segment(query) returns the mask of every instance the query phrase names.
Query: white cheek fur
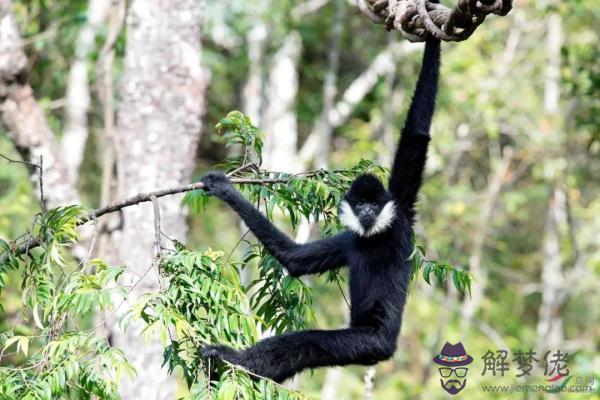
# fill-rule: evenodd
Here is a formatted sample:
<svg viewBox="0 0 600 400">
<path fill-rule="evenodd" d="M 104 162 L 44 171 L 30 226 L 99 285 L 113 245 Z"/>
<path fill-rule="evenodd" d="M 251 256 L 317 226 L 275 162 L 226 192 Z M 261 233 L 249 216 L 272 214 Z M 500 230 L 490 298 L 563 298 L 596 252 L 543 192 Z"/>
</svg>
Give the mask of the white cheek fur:
<svg viewBox="0 0 600 400">
<path fill-rule="evenodd" d="M 340 207 L 340 212 L 339 216 L 341 222 L 345 227 L 363 237 L 365 233 L 361 223 L 360 222 L 357 217 L 354 213 L 351 207 L 347 202 L 348 201 L 342 200 Z"/>
<path fill-rule="evenodd" d="M 393 201 L 387 202 L 378 215 L 374 224 L 368 231 L 366 231 L 353 211 L 351 206 L 344 200 L 340 205 L 340 221 L 345 227 L 363 237 L 368 237 L 382 232 L 390 226 L 396 216 L 395 205 Z"/>
<path fill-rule="evenodd" d="M 374 224 L 367 233 L 366 236 L 370 236 L 382 232 L 390 226 L 394 219 L 396 215 L 395 209 L 395 205 L 393 201 L 387 202 L 378 215 Z"/>
</svg>

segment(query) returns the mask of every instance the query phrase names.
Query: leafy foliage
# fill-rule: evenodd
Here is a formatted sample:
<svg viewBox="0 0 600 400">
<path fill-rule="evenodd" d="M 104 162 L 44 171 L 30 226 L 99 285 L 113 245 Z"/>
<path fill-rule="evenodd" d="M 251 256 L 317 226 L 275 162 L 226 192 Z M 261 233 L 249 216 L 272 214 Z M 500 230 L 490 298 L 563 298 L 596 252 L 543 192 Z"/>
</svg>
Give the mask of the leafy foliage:
<svg viewBox="0 0 600 400">
<path fill-rule="evenodd" d="M 111 267 L 96 259 L 77 265 L 71 261 L 68 254 L 69 246 L 79 239 L 75 229 L 82 209 L 76 205 L 54 209 L 35 218 L 32 233 L 42 243 L 41 247 L 31 251 L 28 255 L 17 255 L 11 252 L 13 247 L 4 241 L 2 254 L 7 256 L 5 261 L 0 264 L 0 276 L 6 276 L 9 270 L 17 271 L 22 268 L 22 319 L 34 319 L 35 330 L 17 323 L 11 330 L 0 333 L 0 356 L 18 361 L 18 366 L 0 367 L 0 399 L 54 399 L 59 398 L 86 399 L 94 396 L 104 399 L 118 399 L 117 384 L 123 373 L 134 374 L 133 370 L 119 349 L 111 347 L 103 337 L 97 335 L 96 329 L 81 331 L 76 321 L 96 310 L 107 310 L 111 305 L 111 291 L 123 291 L 115 283 L 124 270 L 120 267 Z"/>
<path fill-rule="evenodd" d="M 466 292 L 471 293 L 472 275 L 468 272 L 457 268 L 445 262 L 441 263 L 431 260 L 425 259 L 425 251 L 423 247 L 419 245 L 415 245 L 413 250 L 409 258 L 411 266 L 411 282 L 416 281 L 421 270 L 423 278 L 427 283 L 431 285 L 431 273 L 435 277 L 440 285 L 442 284 L 450 277 L 455 288 L 462 294 Z"/>
<path fill-rule="evenodd" d="M 282 293 L 276 296 L 260 291 L 250 295 L 250 288 L 245 288 L 240 282 L 239 263 L 228 263 L 220 252 L 210 250 L 195 252 L 186 249 L 177 242 L 176 250 L 162 261 L 161 270 L 166 281 L 166 289 L 161 293 L 147 293 L 123 320 L 125 326 L 140 319 L 147 323 L 142 336 L 157 334 L 165 345 L 164 361 L 172 372 L 179 366 L 194 398 L 209 398 L 215 394 L 220 399 L 252 399 L 256 398 L 299 399 L 306 397 L 268 381 L 252 379 L 248 373 L 232 365 L 212 366 L 199 357 L 198 349 L 210 343 L 226 343 L 238 348 L 243 348 L 259 340 L 263 332 L 279 329 L 287 320 L 279 315 L 283 305 L 291 307 L 290 313 L 295 319 L 295 325 L 301 324 L 302 314 L 293 308 L 306 308 L 302 297 L 294 297 L 298 283 L 281 286 Z M 263 274 L 254 284 L 265 287 L 268 280 L 277 279 Z M 278 303 L 282 299 L 297 298 L 296 305 Z M 262 312 L 254 313 L 254 305 L 260 305 Z M 199 378 L 199 373 L 205 375 Z"/>
<path fill-rule="evenodd" d="M 226 117 L 220 120 L 216 127 L 217 131 L 221 134 L 226 147 L 238 144 L 242 145 L 244 149 L 244 156 L 242 162 L 247 161 L 250 156 L 250 152 L 253 152 L 260 160 L 263 146 L 263 136 L 259 130 L 251 122 L 249 117 L 238 111 L 230 111 Z M 239 158 L 234 159 L 239 161 Z"/>
</svg>

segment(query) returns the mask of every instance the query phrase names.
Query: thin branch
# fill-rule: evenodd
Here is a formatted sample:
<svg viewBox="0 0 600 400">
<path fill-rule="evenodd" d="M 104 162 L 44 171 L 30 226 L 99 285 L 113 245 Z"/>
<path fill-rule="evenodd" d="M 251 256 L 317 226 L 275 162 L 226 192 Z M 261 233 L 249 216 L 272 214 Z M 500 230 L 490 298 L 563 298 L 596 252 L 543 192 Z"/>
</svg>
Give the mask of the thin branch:
<svg viewBox="0 0 600 400">
<path fill-rule="evenodd" d="M 16 160 L 10 158 L 0 153 L 0 158 L 2 158 L 6 160 L 10 163 L 16 163 L 25 164 L 38 169 L 41 168 L 40 165 L 30 162 L 26 161 Z"/>
<path fill-rule="evenodd" d="M 0 153 L 0 157 L 6 160 L 10 163 L 17 163 L 27 165 L 38 170 L 39 172 L 39 179 L 38 177 L 39 182 L 40 196 L 40 205 L 43 212 L 46 212 L 46 207 L 44 195 L 43 180 L 43 157 L 44 156 L 40 155 L 40 163 L 38 164 L 26 161 L 20 160 L 15 160 L 8 157 Z"/>
<path fill-rule="evenodd" d="M 97 239 L 99 230 L 98 227 L 98 222 L 96 218 L 94 218 L 93 221 L 93 232 L 90 246 L 86 257 L 83 261 L 82 264 L 84 268 L 87 264 L 92 258 L 94 254 Z"/>
<path fill-rule="evenodd" d="M 201 181 L 189 184 L 150 192 L 144 192 L 129 198 L 97 209 L 89 212 L 78 221 L 76 225 L 80 226 L 104 215 L 138 204 L 152 201 L 153 196 L 157 198 L 201 189 L 205 186 Z M 8 252 L 11 251 L 17 255 L 26 254 L 34 248 L 38 247 L 40 243 L 37 238 L 31 236 L 22 244 L 13 243 L 7 250 L 0 254 L 0 264 L 4 263 L 8 257 Z M 280 178 L 232 178 L 230 181 L 234 184 L 273 185 L 271 184 L 285 183 L 300 175 L 289 175 L 291 176 Z M 318 174 L 322 171 L 317 170 L 310 173 L 302 173 L 301 176 L 306 177 L 310 177 Z M 249 168 L 254 164 L 246 164 L 243 169 Z M 239 167 L 236 171 L 241 171 Z"/>
<path fill-rule="evenodd" d="M 40 197 L 40 201 L 42 212 L 46 212 L 47 211 L 46 207 L 46 203 L 44 195 L 43 174 L 43 157 L 44 156 L 40 155 L 39 174 L 39 183 Z"/>
<path fill-rule="evenodd" d="M 157 275 L 157 280 L 162 291 L 164 288 L 159 269 L 161 257 L 161 245 L 160 208 L 158 201 L 156 196 L 152 196 L 151 199 L 153 205 L 154 217 L 154 222 L 155 238 L 153 246 L 154 248 L 154 253 L 152 263 L 153 268 Z"/>
<path fill-rule="evenodd" d="M 155 257 L 160 259 L 161 240 L 160 213 L 160 209 L 158 201 L 156 196 L 151 196 L 151 200 L 153 204 L 154 216 L 155 241 L 154 243 L 155 251 Z"/>
</svg>

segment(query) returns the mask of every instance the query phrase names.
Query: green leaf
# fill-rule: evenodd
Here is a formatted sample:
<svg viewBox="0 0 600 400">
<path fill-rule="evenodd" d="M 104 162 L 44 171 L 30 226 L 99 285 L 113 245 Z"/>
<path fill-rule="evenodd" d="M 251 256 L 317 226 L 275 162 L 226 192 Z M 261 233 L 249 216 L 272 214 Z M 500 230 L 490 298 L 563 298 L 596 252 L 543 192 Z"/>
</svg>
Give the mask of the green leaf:
<svg viewBox="0 0 600 400">
<path fill-rule="evenodd" d="M 426 261 L 423 270 L 423 277 L 427 284 L 431 285 L 430 278 L 431 271 L 432 271 L 435 266 L 435 264 L 434 263 L 430 261 Z"/>
</svg>

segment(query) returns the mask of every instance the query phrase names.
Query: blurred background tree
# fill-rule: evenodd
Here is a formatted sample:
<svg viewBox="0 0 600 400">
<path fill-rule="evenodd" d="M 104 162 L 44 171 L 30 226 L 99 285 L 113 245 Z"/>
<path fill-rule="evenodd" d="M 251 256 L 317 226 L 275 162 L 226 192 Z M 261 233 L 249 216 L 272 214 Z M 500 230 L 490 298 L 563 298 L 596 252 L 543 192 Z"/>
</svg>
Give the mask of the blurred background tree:
<svg viewBox="0 0 600 400">
<path fill-rule="evenodd" d="M 242 109 L 264 133 L 263 167 L 289 173 L 323 167 L 348 168 L 367 158 L 388 166 L 418 67 L 420 47 L 366 20 L 351 1 L 335 0 L 275 1 L 265 0 L 231 1 L 12 1 L 0 1 L 0 111 L 2 115 L 0 153 L 10 158 L 38 163 L 43 155 L 45 206 L 77 204 L 93 208 L 137 193 L 186 183 L 229 157 L 257 157 L 240 146 L 225 147 L 210 128 L 232 109 Z M 462 298 L 453 288 L 435 289 L 418 280 L 411 293 L 396 357 L 376 367 L 372 398 L 444 398 L 431 359 L 446 341 L 461 341 L 476 360 L 465 391 L 469 398 L 504 398 L 501 394 L 483 393 L 480 384 L 500 384 L 499 378 L 480 375 L 481 357 L 487 349 L 568 351 L 571 375 L 600 377 L 598 285 L 600 270 L 600 120 L 599 11 L 594 1 L 520 1 L 506 18 L 490 17 L 467 42 L 443 44 L 442 82 L 425 185 L 419 205 L 417 235 L 431 258 L 469 267 L 476 279 L 471 297 Z M 97 255 L 112 265 L 127 265 L 121 277 L 124 286 L 138 279 L 151 263 L 154 234 L 152 205 L 136 207 L 98 220 Z M 224 206 L 209 201 L 204 212 L 189 217 L 179 210 L 179 197 L 161 199 L 162 231 L 193 249 L 234 249 L 232 257 L 240 260 L 254 242 L 235 246 L 246 230 Z M 159 371 L 163 346 L 156 340 L 144 346 L 133 327 L 125 333 L 117 326 L 118 316 L 88 316 L 81 327 L 102 325 L 110 343 L 122 348 L 138 372 L 136 380 L 123 379 L 122 398 L 170 398 L 187 390 Z M 38 169 L 0 159 L 0 238 L 10 241 L 27 230 L 38 207 Z M 365 367 L 348 367 L 303 373 L 287 385 L 304 393 L 332 400 L 363 397 Z M 335 328 L 343 324 L 348 310 L 338 287 L 323 276 L 306 281 L 316 298 L 315 313 L 318 327 Z M 0 333 L 19 327 L 23 336 L 35 328 L 35 321 L 22 314 L 20 273 L 11 270 L 0 297 Z M 308 240 L 319 233 L 319 225 L 301 218 L 293 231 L 298 241 Z M 71 252 L 75 259 L 85 259 L 94 232 L 91 223 Z M 159 279 L 150 273 L 136 289 L 138 295 L 159 289 Z M 260 275 L 255 267 L 240 271 L 241 282 L 247 285 Z M 3 355 L 0 366 L 23 363 L 18 353 Z M 289 223 L 289 215 L 274 213 L 281 227 Z M 542 373 L 527 379 L 518 382 L 540 382 Z M 509 374 L 502 382 L 515 383 L 518 379 Z"/>
</svg>

